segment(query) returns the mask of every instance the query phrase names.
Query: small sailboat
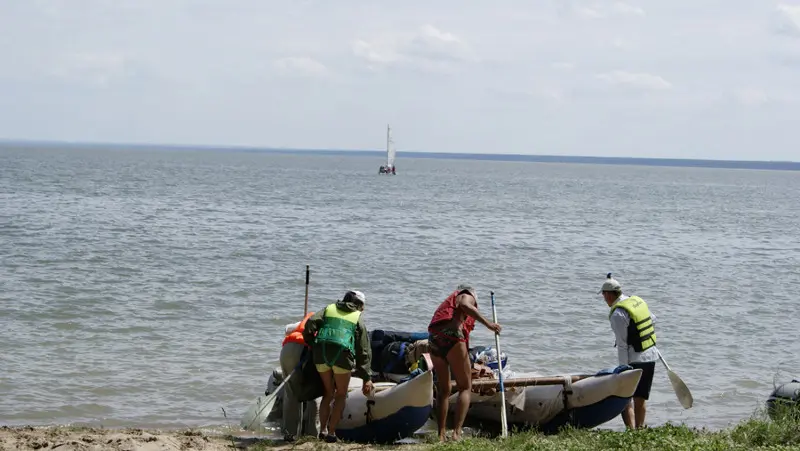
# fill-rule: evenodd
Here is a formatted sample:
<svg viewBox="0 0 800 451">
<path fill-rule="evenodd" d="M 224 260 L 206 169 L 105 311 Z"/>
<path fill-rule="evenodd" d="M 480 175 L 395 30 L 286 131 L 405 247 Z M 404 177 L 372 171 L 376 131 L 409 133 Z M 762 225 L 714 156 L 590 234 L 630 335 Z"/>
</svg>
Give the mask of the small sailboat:
<svg viewBox="0 0 800 451">
<path fill-rule="evenodd" d="M 387 123 L 387 138 L 386 145 L 387 157 L 387 161 L 386 165 L 382 165 L 379 170 L 379 174 L 387 174 L 396 175 L 396 169 L 394 164 L 395 158 L 395 152 L 394 143 L 392 139 L 391 132 L 391 127 Z"/>
</svg>

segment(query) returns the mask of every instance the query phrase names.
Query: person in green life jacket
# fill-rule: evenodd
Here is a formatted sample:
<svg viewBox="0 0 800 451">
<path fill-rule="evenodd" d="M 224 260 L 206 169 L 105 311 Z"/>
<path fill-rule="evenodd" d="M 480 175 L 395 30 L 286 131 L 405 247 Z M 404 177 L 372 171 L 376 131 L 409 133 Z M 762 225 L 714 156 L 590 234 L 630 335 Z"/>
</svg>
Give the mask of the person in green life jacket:
<svg viewBox="0 0 800 451">
<path fill-rule="evenodd" d="M 371 359 L 371 349 L 368 332 L 364 324 L 362 314 L 366 299 L 361 291 L 348 291 L 341 300 L 329 305 L 307 320 L 303 334 L 306 343 L 312 344 L 312 353 L 315 365 L 324 385 L 324 393 L 319 409 L 320 432 L 319 437 L 330 443 L 337 442 L 336 427 L 341 418 L 345 405 L 351 373 L 363 380 L 362 391 L 365 395 L 369 395 L 373 388 L 370 371 Z"/>
<path fill-rule="evenodd" d="M 622 293 L 621 284 L 608 273 L 599 293 L 610 308 L 609 317 L 610 324 L 615 336 L 615 345 L 618 351 L 619 365 L 629 365 L 634 368 L 642 370 L 642 374 L 638 385 L 633 395 L 632 403 L 628 404 L 622 413 L 623 422 L 628 429 L 640 428 L 644 426 L 646 411 L 646 402 L 649 398 L 658 354 L 656 343 L 655 325 L 656 319 L 655 315 L 651 313 L 646 302 L 638 296 L 627 296 Z"/>
</svg>

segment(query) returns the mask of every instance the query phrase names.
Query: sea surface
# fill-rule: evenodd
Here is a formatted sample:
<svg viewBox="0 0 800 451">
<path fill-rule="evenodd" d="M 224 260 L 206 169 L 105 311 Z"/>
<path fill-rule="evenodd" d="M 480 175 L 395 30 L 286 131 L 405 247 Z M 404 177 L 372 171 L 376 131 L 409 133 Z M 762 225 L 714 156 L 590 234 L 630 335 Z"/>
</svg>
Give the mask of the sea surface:
<svg viewBox="0 0 800 451">
<path fill-rule="evenodd" d="M 310 265 L 309 307 L 314 311 L 340 298 L 349 289 L 363 290 L 367 297 L 365 320 L 369 327 L 424 331 L 436 306 L 462 281 L 477 286 L 481 312 L 491 318 L 489 290 L 495 291 L 502 346 L 514 371 L 548 374 L 592 372 L 618 365 L 606 306 L 597 292 L 608 271 L 620 280 L 627 294 L 643 296 L 657 316 L 659 349 L 694 394 L 695 406 L 682 410 L 659 364 L 648 409 L 648 424 L 677 423 L 719 429 L 754 415 L 777 384 L 800 376 L 798 301 L 800 294 L 800 172 L 400 158 L 396 177 L 377 174 L 382 158 L 244 152 L 29 148 L 0 148 L 0 425 L 65 424 L 175 428 L 233 426 L 263 389 L 277 361 L 284 326 L 303 317 L 306 264 Z M 472 344 L 493 345 L 493 336 L 478 324 Z M 619 417 L 601 427 L 622 429 Z"/>
</svg>

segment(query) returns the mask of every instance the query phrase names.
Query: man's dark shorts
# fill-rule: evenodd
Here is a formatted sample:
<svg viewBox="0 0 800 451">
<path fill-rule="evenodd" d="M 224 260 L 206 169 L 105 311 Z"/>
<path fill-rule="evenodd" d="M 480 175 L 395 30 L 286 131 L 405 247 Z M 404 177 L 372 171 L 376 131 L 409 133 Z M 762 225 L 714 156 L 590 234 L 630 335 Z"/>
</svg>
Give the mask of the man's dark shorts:
<svg viewBox="0 0 800 451">
<path fill-rule="evenodd" d="M 640 380 L 633 397 L 644 398 L 642 399 L 648 400 L 652 384 L 656 362 L 640 362 L 630 363 L 629 365 L 635 369 L 641 369 L 642 371 Z"/>
</svg>

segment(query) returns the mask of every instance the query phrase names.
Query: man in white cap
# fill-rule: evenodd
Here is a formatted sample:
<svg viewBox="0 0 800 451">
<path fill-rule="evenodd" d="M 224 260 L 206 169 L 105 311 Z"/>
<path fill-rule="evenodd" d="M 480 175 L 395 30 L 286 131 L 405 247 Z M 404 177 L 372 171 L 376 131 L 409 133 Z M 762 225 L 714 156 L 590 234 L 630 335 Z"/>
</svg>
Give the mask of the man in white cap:
<svg viewBox="0 0 800 451">
<path fill-rule="evenodd" d="M 644 426 L 646 411 L 645 403 L 649 398 L 658 352 L 656 346 L 655 324 L 656 318 L 650 311 L 644 300 L 637 296 L 627 296 L 622 293 L 621 284 L 608 273 L 600 291 L 610 309 L 609 320 L 616 339 L 615 345 L 618 351 L 619 365 L 629 365 L 642 370 L 642 375 L 633 397 L 633 402 L 626 407 L 621 414 L 627 428 L 640 428 Z"/>
</svg>

